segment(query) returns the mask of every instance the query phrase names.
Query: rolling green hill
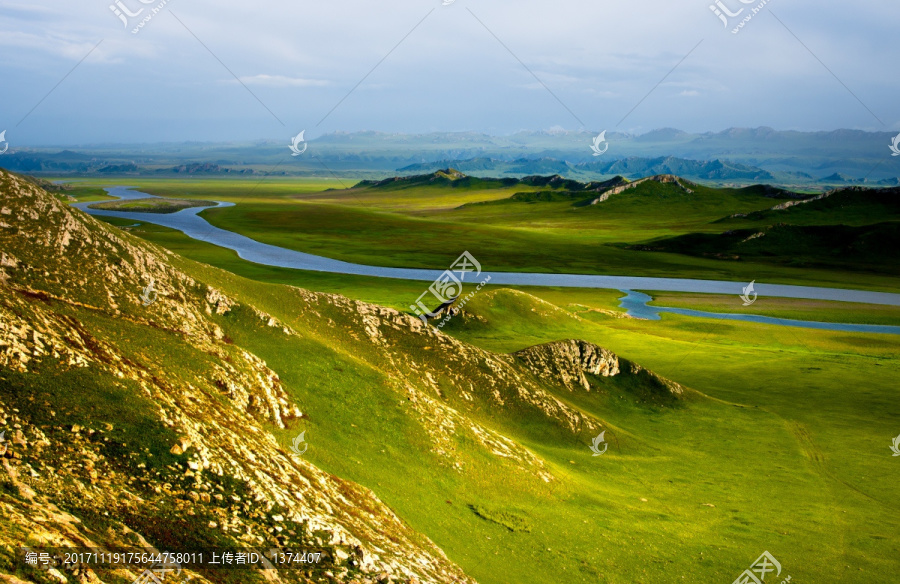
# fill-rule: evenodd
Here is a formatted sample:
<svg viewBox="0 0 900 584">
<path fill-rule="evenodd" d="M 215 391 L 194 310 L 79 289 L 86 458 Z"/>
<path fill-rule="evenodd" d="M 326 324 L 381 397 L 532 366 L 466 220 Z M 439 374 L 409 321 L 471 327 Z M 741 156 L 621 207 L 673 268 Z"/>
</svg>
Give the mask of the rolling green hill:
<svg viewBox="0 0 900 584">
<path fill-rule="evenodd" d="M 793 266 L 881 273 L 896 275 L 898 270 L 896 249 L 900 246 L 900 222 L 887 222 L 859 227 L 836 225 L 797 226 L 780 224 L 757 230 L 733 230 L 720 234 L 693 234 L 631 247 L 643 251 L 661 251 L 732 260 L 754 260 Z"/>
<path fill-rule="evenodd" d="M 896 250 L 900 241 L 900 188 L 875 189 L 849 187 L 831 191 L 817 196 L 788 200 L 765 210 L 735 214 L 712 223 L 733 228 L 721 233 L 691 233 L 630 246 L 635 250 L 676 253 L 727 260 L 751 261 L 808 268 L 841 270 L 849 272 L 867 272 L 897 275 L 900 271 Z M 770 188 L 766 192 L 785 199 L 783 190 Z"/>
<path fill-rule="evenodd" d="M 797 225 L 850 225 L 859 226 L 881 221 L 896 220 L 900 219 L 900 188 L 873 189 L 860 187 L 849 187 L 834 190 L 814 197 L 808 197 L 806 201 L 799 204 L 795 202 L 789 206 L 776 205 L 772 208 L 737 216 L 720 219 L 721 223 L 741 225 L 749 224 L 782 223 Z"/>
</svg>

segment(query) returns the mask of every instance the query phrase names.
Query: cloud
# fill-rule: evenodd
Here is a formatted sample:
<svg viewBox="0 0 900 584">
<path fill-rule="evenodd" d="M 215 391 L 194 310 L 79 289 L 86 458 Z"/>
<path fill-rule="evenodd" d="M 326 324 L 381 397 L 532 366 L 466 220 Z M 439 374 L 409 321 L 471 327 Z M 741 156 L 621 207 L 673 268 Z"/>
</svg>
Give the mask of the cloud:
<svg viewBox="0 0 900 584">
<path fill-rule="evenodd" d="M 900 55 L 890 27 L 900 20 L 900 3 L 839 3 L 824 11 L 814 0 L 795 0 L 775 10 L 796 38 L 770 14 L 756 18 L 737 36 L 723 29 L 721 21 L 708 9 L 709 1 L 579 2 L 548 3 L 544 0 L 501 0 L 485 3 L 457 2 L 440 10 L 440 0 L 395 0 L 389 3 L 350 0 L 328 3 L 275 1 L 262 8 L 245 0 L 172 0 L 137 36 L 124 29 L 106 0 L 77 5 L 50 0 L 0 0 L 0 79 L 4 79 L 4 111 L 26 112 L 101 40 L 105 39 L 30 118 L 22 139 L 37 142 L 133 141 L 137 136 L 163 140 L 252 139 L 283 134 L 281 123 L 300 128 L 324 119 L 318 131 L 355 130 L 413 131 L 458 128 L 505 133 L 520 128 L 579 127 L 612 128 L 628 114 L 620 129 L 671 127 L 694 131 L 718 130 L 732 126 L 819 129 L 846 127 L 885 129 L 853 96 L 857 96 L 888 125 L 900 117 L 900 77 L 887 74 Z M 145 6 L 137 0 L 120 0 L 133 11 Z"/>
<path fill-rule="evenodd" d="M 258 74 L 253 76 L 246 76 L 240 77 L 240 81 L 244 84 L 250 86 L 250 85 L 281 88 L 288 87 L 320 87 L 330 85 L 330 82 L 326 80 L 290 77 L 279 75 Z"/>
<path fill-rule="evenodd" d="M 43 33 L 8 32 L 0 35 L 0 45 L 7 54 L 19 52 L 28 54 L 29 59 L 34 59 L 41 53 L 60 58 L 60 60 L 55 59 L 46 69 L 50 69 L 61 65 L 61 61 L 66 63 L 77 62 L 85 58 L 86 54 L 91 53 L 91 62 L 96 63 L 100 62 L 109 63 L 121 62 L 122 58 L 107 48 L 115 42 L 106 43 L 108 47 L 97 46 L 100 37 L 92 41 L 82 38 L 67 37 Z"/>
<path fill-rule="evenodd" d="M 52 20 L 60 19 L 60 14 L 56 11 L 48 7 L 31 4 L 0 2 L 0 11 L 5 17 L 31 21 Z"/>
</svg>

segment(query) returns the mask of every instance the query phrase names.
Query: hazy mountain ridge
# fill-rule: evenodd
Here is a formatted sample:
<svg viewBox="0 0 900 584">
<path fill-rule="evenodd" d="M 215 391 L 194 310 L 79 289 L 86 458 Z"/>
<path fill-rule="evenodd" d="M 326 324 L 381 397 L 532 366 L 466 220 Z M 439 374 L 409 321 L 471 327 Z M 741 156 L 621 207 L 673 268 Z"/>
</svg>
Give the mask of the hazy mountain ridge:
<svg viewBox="0 0 900 584">
<path fill-rule="evenodd" d="M 511 175 L 530 174 L 558 174 L 570 172 L 604 175 L 622 175 L 632 178 L 643 178 L 649 176 L 664 174 L 673 174 L 696 179 L 772 181 L 777 178 L 772 174 L 759 168 L 717 160 L 707 161 L 688 160 L 674 157 L 645 158 L 631 157 L 623 159 L 612 159 L 575 164 L 553 159 L 530 160 L 520 159 L 509 162 L 491 159 L 476 159 L 479 164 L 472 164 L 464 160 L 442 161 L 412 165 L 397 169 L 401 174 L 434 170 L 436 166 L 441 168 L 452 167 L 464 172 L 489 170 Z"/>
<path fill-rule="evenodd" d="M 890 157 L 891 132 L 869 132 L 846 130 L 814 132 L 778 131 L 771 128 L 734 128 L 722 131 L 693 134 L 672 129 L 659 129 L 639 135 L 607 131 L 606 137 L 609 149 L 602 159 L 593 156 L 589 147 L 596 132 L 577 131 L 521 132 L 506 136 L 493 136 L 476 132 L 436 132 L 428 134 L 402 134 L 379 132 L 331 133 L 308 140 L 312 155 L 284 161 L 288 143 L 268 140 L 233 144 L 179 144 L 100 146 L 58 150 L 51 148 L 18 148 L 14 145 L 0 160 L 5 167 L 22 172 L 77 174 L 137 173 L 147 175 L 189 173 L 299 175 L 327 176 L 332 172 L 389 176 L 397 172 L 418 173 L 448 167 L 495 176 L 558 173 L 580 178 L 601 178 L 602 173 L 625 174 L 632 178 L 669 172 L 690 178 L 718 181 L 775 180 L 781 183 L 817 184 L 850 184 L 863 181 L 873 185 L 900 177 L 900 163 Z M 625 172 L 610 168 L 616 165 L 631 167 Z M 217 170 L 202 165 L 219 165 Z"/>
</svg>

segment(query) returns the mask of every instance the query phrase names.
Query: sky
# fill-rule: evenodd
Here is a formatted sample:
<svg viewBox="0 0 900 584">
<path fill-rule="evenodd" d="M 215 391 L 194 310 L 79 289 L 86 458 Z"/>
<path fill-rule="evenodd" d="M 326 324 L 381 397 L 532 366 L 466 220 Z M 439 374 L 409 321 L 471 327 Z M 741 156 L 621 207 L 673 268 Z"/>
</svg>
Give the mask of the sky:
<svg viewBox="0 0 900 584">
<path fill-rule="evenodd" d="M 519 131 L 556 129 L 642 133 L 667 126 L 693 132 L 764 126 L 785 130 L 900 130 L 900 46 L 895 35 L 900 23 L 900 4 L 893 0 L 850 2 L 831 0 L 451 0 L 395 0 L 384 2 L 350 0 L 253 2 L 230 0 L 0 0 L 0 77 L 3 81 L 0 128 L 11 145 L 36 146 L 155 142 L 280 140 L 306 129 L 306 140 L 335 131 L 373 130 L 387 132 L 474 131 L 501 135 Z"/>
</svg>

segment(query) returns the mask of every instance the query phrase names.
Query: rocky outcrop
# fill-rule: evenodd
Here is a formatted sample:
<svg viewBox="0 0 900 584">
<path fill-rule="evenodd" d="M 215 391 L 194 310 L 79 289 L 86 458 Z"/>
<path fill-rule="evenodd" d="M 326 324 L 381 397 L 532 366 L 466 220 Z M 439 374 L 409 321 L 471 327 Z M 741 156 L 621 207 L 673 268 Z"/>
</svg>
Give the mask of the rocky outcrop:
<svg viewBox="0 0 900 584">
<path fill-rule="evenodd" d="M 549 383 L 561 384 L 571 391 L 580 388 L 590 392 L 590 385 L 587 375 L 608 377 L 618 375 L 620 371 L 618 357 L 612 352 L 585 341 L 577 340 L 567 340 L 534 346 L 514 354 L 526 365 L 534 375 Z"/>
<path fill-rule="evenodd" d="M 514 354 L 534 375 L 549 385 L 561 385 L 572 391 L 583 390 L 589 392 L 593 389 L 589 376 L 602 377 L 632 376 L 638 378 L 632 385 L 632 390 L 640 402 L 670 403 L 684 396 L 684 387 L 634 363 L 620 358 L 612 352 L 582 340 L 566 340 L 534 346 Z"/>
<path fill-rule="evenodd" d="M 798 200 L 792 200 L 784 202 L 774 206 L 770 210 L 774 211 L 783 210 L 799 205 L 805 204 L 824 199 L 839 191 L 836 190 L 832 190 L 809 198 Z"/>
<path fill-rule="evenodd" d="M 636 187 L 648 181 L 658 182 L 664 184 L 675 184 L 683 191 L 688 194 L 695 192 L 687 187 L 682 179 L 674 175 L 665 174 L 645 178 L 634 181 L 625 185 L 617 186 L 606 191 L 598 197 L 592 200 L 589 204 L 593 205 L 607 201 L 611 196 L 619 194 Z"/>
</svg>

